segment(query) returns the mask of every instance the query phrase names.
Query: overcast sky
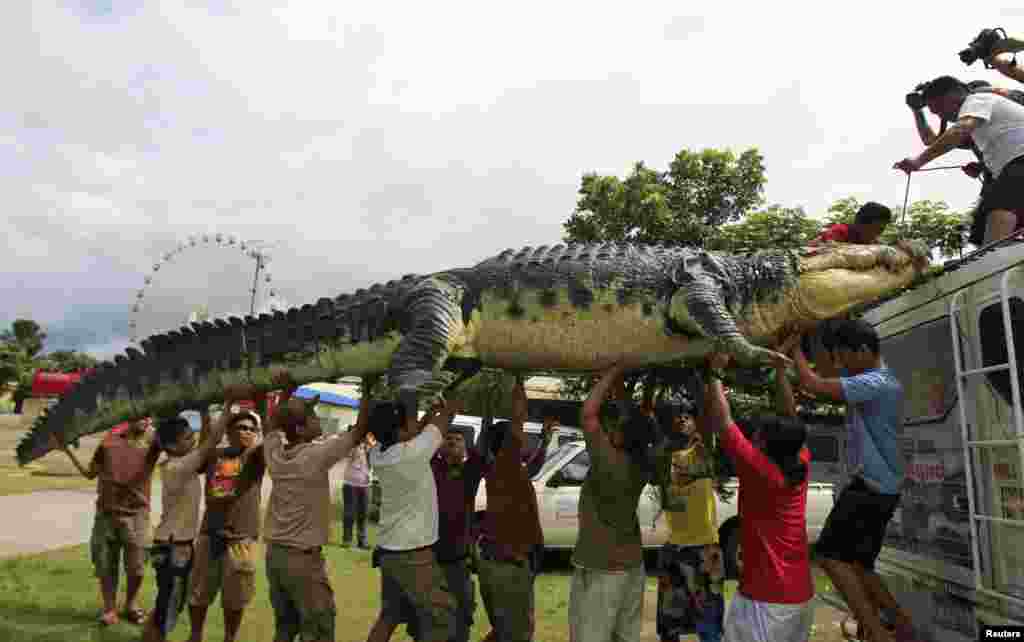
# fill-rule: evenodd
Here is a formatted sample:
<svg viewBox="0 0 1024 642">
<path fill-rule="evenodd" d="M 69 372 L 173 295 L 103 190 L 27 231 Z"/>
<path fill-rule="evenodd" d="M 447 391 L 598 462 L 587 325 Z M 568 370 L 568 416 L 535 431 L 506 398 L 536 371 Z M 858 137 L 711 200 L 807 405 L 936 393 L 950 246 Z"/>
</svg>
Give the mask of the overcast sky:
<svg viewBox="0 0 1024 642">
<path fill-rule="evenodd" d="M 394 2 L 352 3 L 240 1 L 34 0 L 0 3 L 0 55 L 5 87 L 0 105 L 0 182 L 6 202 L 0 224 L 8 249 L 0 258 L 0 324 L 25 315 L 43 323 L 58 342 L 108 354 L 125 344 L 133 301 L 155 262 L 191 234 L 215 232 L 274 243 L 270 273 L 283 301 L 297 305 L 399 276 L 471 264 L 508 247 L 558 242 L 583 172 L 624 174 L 636 160 L 662 169 L 679 149 L 758 147 L 766 159 L 768 201 L 821 214 L 833 200 L 850 195 L 901 206 L 906 179 L 890 165 L 921 150 L 903 95 L 917 83 L 943 73 L 1013 85 L 993 71 L 962 65 L 955 54 L 983 27 L 1004 26 L 1011 34 L 1024 32 L 1024 6 L 1001 1 L 954 13 L 935 3 L 808 3 Z M 196 249 L 183 252 L 155 274 L 138 319 L 144 335 L 179 325 L 195 307 L 206 303 L 214 314 L 247 311 L 252 262 L 236 250 Z M 910 197 L 944 200 L 957 210 L 970 206 L 978 184 L 956 172 L 915 174 Z M 935 163 L 965 162 L 971 158 L 960 151 Z"/>
</svg>

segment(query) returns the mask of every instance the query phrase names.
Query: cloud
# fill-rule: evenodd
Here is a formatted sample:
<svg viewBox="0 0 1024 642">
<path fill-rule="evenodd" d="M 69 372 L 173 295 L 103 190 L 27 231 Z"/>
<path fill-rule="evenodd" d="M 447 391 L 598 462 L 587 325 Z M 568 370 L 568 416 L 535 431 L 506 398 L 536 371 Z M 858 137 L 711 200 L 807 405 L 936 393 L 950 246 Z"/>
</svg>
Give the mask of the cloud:
<svg viewBox="0 0 1024 642">
<path fill-rule="evenodd" d="M 374 4 L 58 1 L 0 3 L 0 23 L 13 26 L 0 41 L 0 56 L 9 61 L 0 120 L 0 186 L 6 202 L 0 223 L 9 251 L 0 256 L 0 323 L 28 315 L 84 345 L 107 347 L 125 339 L 135 297 L 147 275 L 155 276 L 139 321 L 154 333 L 177 325 L 199 304 L 219 315 L 248 310 L 252 263 L 239 252 L 192 248 L 153 275 L 155 261 L 193 234 L 220 232 L 273 244 L 270 269 L 279 298 L 296 305 L 401 276 L 472 264 L 506 248 L 558 241 L 584 172 L 624 173 L 637 160 L 663 168 L 681 148 L 757 146 L 767 158 L 767 200 L 821 214 L 832 199 L 849 195 L 901 205 L 906 181 L 891 163 L 921 149 L 902 96 L 916 83 L 944 72 L 998 80 L 994 72 L 960 66 L 955 54 L 977 32 L 954 21 L 933 21 L 924 35 L 915 8 L 886 3 L 884 20 L 867 4 L 794 8 L 748 3 L 704 7 L 697 17 L 660 3 Z M 955 210 L 969 206 L 978 186 L 955 172 L 936 172 L 912 179 L 911 198 L 946 199 Z M 973 11 L 976 24 L 1000 24 L 1019 7 L 1007 1 Z M 100 305 L 109 316 L 79 313 Z"/>
</svg>

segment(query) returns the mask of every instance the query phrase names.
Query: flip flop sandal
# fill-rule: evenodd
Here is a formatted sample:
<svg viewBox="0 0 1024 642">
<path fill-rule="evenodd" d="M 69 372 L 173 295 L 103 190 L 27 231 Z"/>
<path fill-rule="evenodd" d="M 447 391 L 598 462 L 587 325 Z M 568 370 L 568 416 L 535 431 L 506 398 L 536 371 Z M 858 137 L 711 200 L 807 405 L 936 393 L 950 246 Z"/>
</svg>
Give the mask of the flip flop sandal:
<svg viewBox="0 0 1024 642">
<path fill-rule="evenodd" d="M 127 621 L 137 625 L 141 625 L 145 623 L 146 617 L 146 613 L 141 609 L 137 608 L 130 611 L 125 611 L 123 614 L 124 619 Z"/>
</svg>

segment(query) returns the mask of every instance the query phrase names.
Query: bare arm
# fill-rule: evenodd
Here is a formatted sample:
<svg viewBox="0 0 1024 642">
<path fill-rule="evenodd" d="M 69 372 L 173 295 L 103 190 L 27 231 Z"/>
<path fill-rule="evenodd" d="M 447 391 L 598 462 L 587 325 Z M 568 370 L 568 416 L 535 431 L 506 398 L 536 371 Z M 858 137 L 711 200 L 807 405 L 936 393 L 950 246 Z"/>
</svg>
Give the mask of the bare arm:
<svg viewBox="0 0 1024 642">
<path fill-rule="evenodd" d="M 793 390 L 790 382 L 787 376 L 787 364 L 777 359 L 774 363 L 776 382 L 776 408 L 778 413 L 783 416 L 796 417 L 797 413 L 796 405 Z M 779 352 L 784 354 L 790 352 L 800 338 L 800 335 L 794 335 L 779 348 Z"/>
<path fill-rule="evenodd" d="M 837 401 L 844 401 L 845 399 L 840 378 L 822 378 L 810 366 L 801 348 L 797 346 L 794 351 L 794 357 L 799 377 L 801 388 L 820 396 L 825 396 Z"/>
<path fill-rule="evenodd" d="M 793 390 L 784 367 L 776 368 L 776 408 L 778 413 L 784 416 L 793 417 L 797 417 L 797 410 Z"/>
<path fill-rule="evenodd" d="M 712 375 L 708 383 L 706 395 L 706 422 L 710 430 L 719 434 L 734 423 L 731 412 L 721 380 L 716 376 Z M 712 355 L 710 360 L 713 368 L 723 367 L 728 361 L 728 356 L 722 355 Z"/>
<path fill-rule="evenodd" d="M 990 64 L 1002 74 L 1019 82 L 1024 82 L 1024 69 L 1016 61 L 1015 57 L 1003 55 L 998 55 L 991 59 Z"/>
<path fill-rule="evenodd" d="M 432 416 L 430 423 L 436 427 L 441 434 L 442 440 L 446 437 L 452 420 L 461 410 L 462 404 L 461 400 L 448 399 L 442 408 Z M 409 425 L 415 429 L 419 429 L 419 423 L 413 415 L 407 418 Z"/>
<path fill-rule="evenodd" d="M 966 142 L 979 123 L 978 119 L 971 117 L 962 117 L 943 134 L 935 140 L 920 154 L 915 159 L 918 167 L 922 167 L 931 161 L 959 147 L 962 143 Z"/>
<path fill-rule="evenodd" d="M 937 135 L 929 123 L 923 110 L 919 109 L 913 110 L 916 129 L 923 144 L 927 146 L 931 145 L 937 140 Z"/>
<path fill-rule="evenodd" d="M 74 452 L 54 435 L 53 440 L 55 443 L 54 448 L 62 450 L 66 453 L 72 463 L 82 476 L 90 480 L 95 479 L 99 473 L 99 465 L 98 461 L 103 445 L 98 446 L 90 462 L 88 467 L 84 467 Z"/>
<path fill-rule="evenodd" d="M 620 365 L 615 365 L 604 373 L 602 377 L 594 387 L 582 407 L 581 416 L 582 429 L 586 433 L 592 435 L 603 435 L 600 422 L 600 411 L 603 403 L 613 385 L 618 382 L 621 388 L 622 384 L 621 379 L 625 369 Z"/>
</svg>

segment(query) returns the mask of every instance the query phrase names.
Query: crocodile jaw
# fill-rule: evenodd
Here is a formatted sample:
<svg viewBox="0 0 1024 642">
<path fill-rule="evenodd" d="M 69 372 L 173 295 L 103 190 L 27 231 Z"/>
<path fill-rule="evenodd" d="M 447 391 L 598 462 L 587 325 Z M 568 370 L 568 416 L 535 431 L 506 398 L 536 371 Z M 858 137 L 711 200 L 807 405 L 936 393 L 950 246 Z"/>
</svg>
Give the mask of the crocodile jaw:
<svg viewBox="0 0 1024 642">
<path fill-rule="evenodd" d="M 875 301 L 911 284 L 927 265 L 927 248 L 921 243 L 908 244 L 909 251 L 895 246 L 839 244 L 817 252 L 808 252 L 799 260 L 801 269 L 793 302 L 800 320 L 814 323 L 839 316 L 861 305 Z"/>
</svg>

